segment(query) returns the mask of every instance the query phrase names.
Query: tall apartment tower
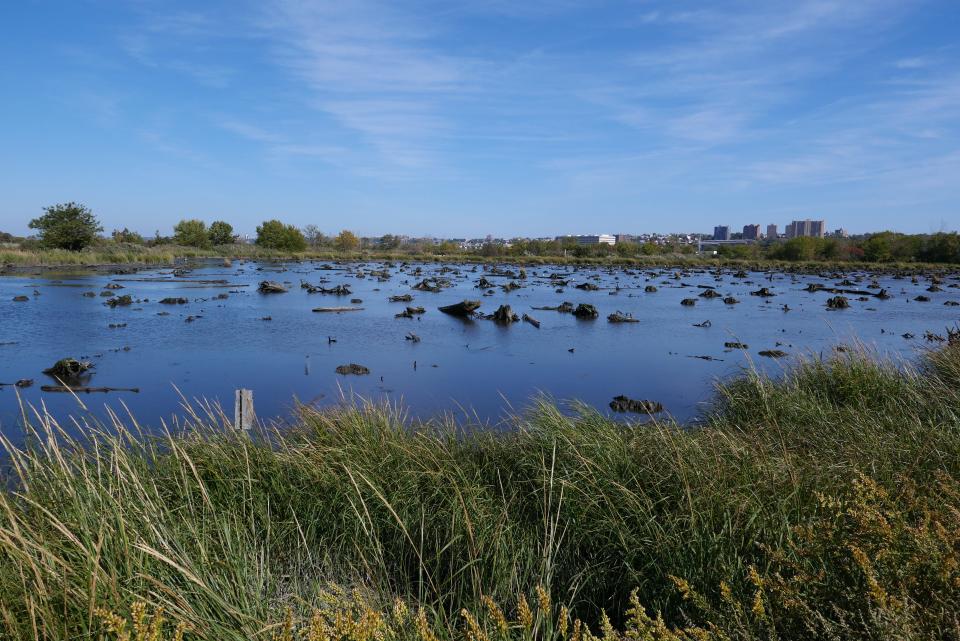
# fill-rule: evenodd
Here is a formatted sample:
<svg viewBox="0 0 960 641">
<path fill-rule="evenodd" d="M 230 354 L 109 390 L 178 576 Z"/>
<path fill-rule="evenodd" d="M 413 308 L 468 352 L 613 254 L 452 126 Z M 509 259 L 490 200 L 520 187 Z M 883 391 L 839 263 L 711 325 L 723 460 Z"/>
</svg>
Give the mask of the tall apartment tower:
<svg viewBox="0 0 960 641">
<path fill-rule="evenodd" d="M 715 226 L 713 236 L 713 240 L 730 240 L 730 233 L 729 226 L 723 225 L 721 226 Z"/>
<path fill-rule="evenodd" d="M 769 239 L 774 239 L 778 238 L 778 229 L 776 224 L 768 224 L 766 232 L 766 237 Z"/>
<path fill-rule="evenodd" d="M 748 224 L 743 227 L 742 234 L 742 238 L 746 240 L 758 240 L 760 237 L 760 224 Z"/>
<path fill-rule="evenodd" d="M 824 237 L 826 230 L 826 224 L 824 220 L 813 220 L 808 219 L 804 220 L 795 220 L 787 226 L 787 238 L 804 237 Z"/>
</svg>

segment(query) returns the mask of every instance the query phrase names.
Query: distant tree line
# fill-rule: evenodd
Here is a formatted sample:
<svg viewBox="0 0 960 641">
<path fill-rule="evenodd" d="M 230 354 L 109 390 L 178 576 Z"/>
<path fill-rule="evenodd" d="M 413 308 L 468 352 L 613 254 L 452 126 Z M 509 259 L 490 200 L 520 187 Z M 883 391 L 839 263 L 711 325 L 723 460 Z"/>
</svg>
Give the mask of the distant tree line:
<svg viewBox="0 0 960 641">
<path fill-rule="evenodd" d="M 361 238 L 346 229 L 334 237 L 328 237 L 312 224 L 301 228 L 274 219 L 265 221 L 256 228 L 256 246 L 290 252 L 326 249 L 347 253 L 363 250 L 442 255 L 469 254 L 490 257 L 517 258 L 525 256 L 567 256 L 587 258 L 656 256 L 695 253 L 695 245 L 680 242 L 652 243 L 621 242 L 614 245 L 601 244 L 581 245 L 573 237 L 550 240 L 515 239 L 509 242 L 487 242 L 477 248 L 465 250 L 452 241 L 408 240 L 389 233 L 377 239 Z M 811 261 L 960 263 L 960 236 L 955 232 L 914 235 L 886 231 L 849 239 L 800 237 L 781 242 L 776 240 L 746 245 L 724 245 L 717 251 L 721 257 L 754 260 Z M 103 227 L 90 209 L 76 201 L 44 207 L 42 215 L 29 221 L 29 227 L 37 232 L 36 237 L 21 239 L 0 231 L 0 243 L 78 251 L 94 245 L 175 245 L 205 249 L 232 245 L 239 240 L 231 224 L 218 219 L 208 226 L 201 219 L 183 219 L 174 226 L 172 236 L 162 236 L 158 230 L 150 240 L 127 228 L 113 230 L 108 237 L 102 237 Z"/>
<path fill-rule="evenodd" d="M 30 221 L 29 228 L 37 231 L 36 237 L 18 238 L 6 232 L 0 232 L 0 243 L 16 243 L 22 246 L 79 251 L 89 247 L 109 244 L 154 246 L 173 245 L 204 249 L 235 244 L 240 240 L 229 222 L 217 220 L 208 225 L 201 219 L 182 219 L 175 225 L 171 236 L 163 236 L 158 229 L 152 238 L 146 239 L 139 233 L 126 228 L 113 230 L 108 237 L 102 237 L 103 227 L 92 211 L 82 204 L 71 202 L 45 207 L 43 215 Z M 308 225 L 302 229 L 273 218 L 256 227 L 257 236 L 255 242 L 259 247 L 295 252 L 305 251 L 308 247 L 313 249 L 328 248 L 346 252 L 362 249 L 361 239 L 350 230 L 343 230 L 336 237 L 327 238 L 316 225 Z"/>
<path fill-rule="evenodd" d="M 960 263 L 960 236 L 955 232 L 943 232 L 927 235 L 912 235 L 885 231 L 854 239 L 801 237 L 790 239 L 784 242 L 776 241 L 746 245 L 728 245 L 720 247 L 719 254 L 726 258 L 766 259 L 790 261 L 843 261 L 880 263 L 903 262 Z"/>
</svg>

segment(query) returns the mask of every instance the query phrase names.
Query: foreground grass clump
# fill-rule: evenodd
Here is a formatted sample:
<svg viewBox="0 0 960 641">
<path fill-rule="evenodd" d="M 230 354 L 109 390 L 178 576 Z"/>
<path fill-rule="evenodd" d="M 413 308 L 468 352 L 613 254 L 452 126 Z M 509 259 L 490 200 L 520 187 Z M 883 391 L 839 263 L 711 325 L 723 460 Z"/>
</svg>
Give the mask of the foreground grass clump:
<svg viewBox="0 0 960 641">
<path fill-rule="evenodd" d="M 297 427 L 251 438 L 227 434 L 201 420 L 185 434 L 151 440 L 120 421 L 80 443 L 67 438 L 51 417 L 37 417 L 34 445 L 10 452 L 13 474 L 0 498 L 0 633 L 15 639 L 130 638 L 162 607 L 156 634 L 211 639 L 385 639 L 556 640 L 613 639 L 960 638 L 960 346 L 951 345 L 926 357 L 915 369 L 875 361 L 861 352 L 799 364 L 779 381 L 751 373 L 721 387 L 714 407 L 695 429 L 669 423 L 622 425 L 581 407 L 572 417 L 541 401 L 505 432 L 473 431 L 448 423 L 413 424 L 391 408 L 364 406 L 321 414 L 305 408 Z"/>
</svg>

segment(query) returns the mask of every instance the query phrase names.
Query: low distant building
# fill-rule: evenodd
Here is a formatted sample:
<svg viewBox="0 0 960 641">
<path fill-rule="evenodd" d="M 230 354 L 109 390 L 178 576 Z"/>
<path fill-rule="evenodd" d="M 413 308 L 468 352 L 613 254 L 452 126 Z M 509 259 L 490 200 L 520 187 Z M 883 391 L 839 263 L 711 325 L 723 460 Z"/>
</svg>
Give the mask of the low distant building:
<svg viewBox="0 0 960 641">
<path fill-rule="evenodd" d="M 770 224 L 767 226 L 766 237 L 769 239 L 775 239 L 779 238 L 778 227 L 776 224 Z"/>
<path fill-rule="evenodd" d="M 742 239 L 747 240 L 758 240 L 760 237 L 760 224 L 748 224 L 743 227 L 742 235 Z"/>
<path fill-rule="evenodd" d="M 597 235 L 592 235 L 558 236 L 556 240 L 561 241 L 568 239 L 574 239 L 578 245 L 596 245 L 601 244 L 616 245 L 616 237 L 610 234 L 599 234 Z"/>
<path fill-rule="evenodd" d="M 630 234 L 615 234 L 615 241 L 617 244 L 624 243 L 633 243 L 637 242 L 637 236 Z"/>
<path fill-rule="evenodd" d="M 723 225 L 721 226 L 715 226 L 713 234 L 713 240 L 730 240 L 730 231 L 729 226 Z"/>
<path fill-rule="evenodd" d="M 849 238 L 849 232 L 843 228 L 839 228 L 833 232 L 832 236 L 838 238 Z"/>
</svg>

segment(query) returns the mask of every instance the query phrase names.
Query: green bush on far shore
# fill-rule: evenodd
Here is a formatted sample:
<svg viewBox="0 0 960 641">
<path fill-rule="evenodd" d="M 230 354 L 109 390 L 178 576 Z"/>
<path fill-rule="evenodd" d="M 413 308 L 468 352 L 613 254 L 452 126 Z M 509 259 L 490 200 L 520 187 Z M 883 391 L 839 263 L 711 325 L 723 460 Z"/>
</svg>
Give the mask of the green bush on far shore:
<svg viewBox="0 0 960 641">
<path fill-rule="evenodd" d="M 122 638 L 123 619 L 146 621 L 158 606 L 171 624 L 185 626 L 187 639 L 440 639 L 586 641 L 588 629 L 606 639 L 956 639 L 960 602 L 960 344 L 926 354 L 918 366 L 881 362 L 859 351 L 799 363 L 777 381 L 752 372 L 720 386 L 715 404 L 698 425 L 619 423 L 581 406 L 571 414 L 544 399 L 499 430 L 477 430 L 449 419 L 417 424 L 390 407 L 362 405 L 320 412 L 303 407 L 297 425 L 250 438 L 222 431 L 215 413 L 195 417 L 186 433 L 153 439 L 121 420 L 79 442 L 65 437 L 52 417 L 36 416 L 34 446 L 9 450 L 13 474 L 0 498 L 0 631 L 12 639 L 46 639 Z"/>
</svg>

